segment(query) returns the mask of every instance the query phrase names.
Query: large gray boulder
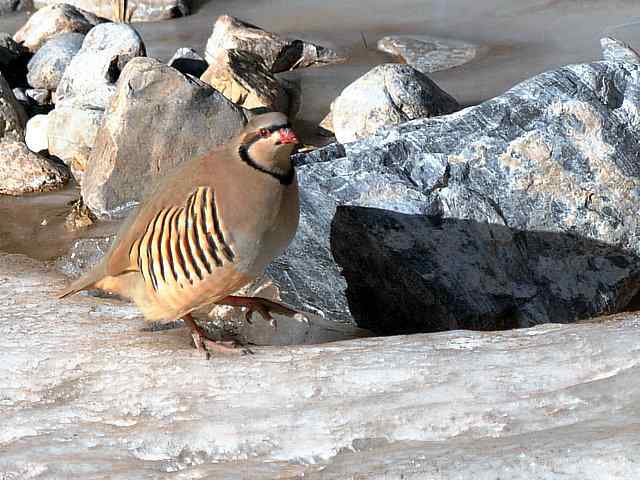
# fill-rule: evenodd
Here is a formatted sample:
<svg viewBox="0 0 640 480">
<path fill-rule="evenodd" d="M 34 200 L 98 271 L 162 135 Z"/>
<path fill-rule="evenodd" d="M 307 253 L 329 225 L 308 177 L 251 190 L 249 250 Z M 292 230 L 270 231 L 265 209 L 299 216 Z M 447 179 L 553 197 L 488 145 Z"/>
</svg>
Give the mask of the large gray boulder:
<svg viewBox="0 0 640 480">
<path fill-rule="evenodd" d="M 496 98 L 448 116 L 418 120 L 382 130 L 378 134 L 351 144 L 331 146 L 299 157 L 302 215 L 299 231 L 287 253 L 268 269 L 285 300 L 304 309 L 319 310 L 336 321 L 354 321 L 360 326 L 386 333 L 464 328 L 489 328 L 530 325 L 551 321 L 564 322 L 625 309 L 640 287 L 640 231 L 637 212 L 640 208 L 640 64 L 601 62 L 570 66 L 536 76 Z"/>
<path fill-rule="evenodd" d="M 424 74 L 410 66 L 397 64 L 384 64 L 374 68 L 345 88 L 331 105 L 331 116 L 332 128 L 339 142 L 344 143 L 369 136 L 377 131 L 382 126 L 400 123 L 415 119 L 452 113 L 460 108 L 457 102 Z"/>
<path fill-rule="evenodd" d="M 37 51 L 47 40 L 59 34 L 67 32 L 73 32 L 86 33 L 95 26 L 106 20 L 89 12 L 65 3 L 54 3 L 35 12 L 29 19 L 14 35 L 14 40 L 33 52 Z"/>
<path fill-rule="evenodd" d="M 34 88 L 44 89 L 55 91 L 66 69 L 71 62 L 73 58 L 81 49 L 85 35 L 81 33 L 73 32 L 68 32 L 53 37 L 46 42 L 35 54 L 28 63 L 28 72 L 27 79 L 29 84 Z"/>
<path fill-rule="evenodd" d="M 210 65 L 214 65 L 224 60 L 226 50 L 242 50 L 250 52 L 262 58 L 267 68 L 276 73 L 293 69 L 341 62 L 345 59 L 330 49 L 300 40 L 285 38 L 228 15 L 221 15 L 216 21 L 211 35 L 207 42 L 205 54 L 205 59 Z"/>
<path fill-rule="evenodd" d="M 136 58 L 127 64 L 120 79 L 115 97 L 107 112 L 98 133 L 95 146 L 91 153 L 82 185 L 82 195 L 89 208 L 99 216 L 117 216 L 122 209 L 141 199 L 144 189 L 156 176 L 164 174 L 172 168 L 186 160 L 205 153 L 233 136 L 246 122 L 244 111 L 208 85 L 156 60 L 147 58 Z"/>
</svg>

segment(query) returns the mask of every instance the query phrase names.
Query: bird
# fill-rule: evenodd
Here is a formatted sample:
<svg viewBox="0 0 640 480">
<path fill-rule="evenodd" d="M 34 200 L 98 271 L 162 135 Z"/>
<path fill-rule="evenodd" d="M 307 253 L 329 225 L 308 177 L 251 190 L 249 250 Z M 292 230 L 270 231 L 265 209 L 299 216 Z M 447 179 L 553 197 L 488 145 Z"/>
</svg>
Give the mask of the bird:
<svg viewBox="0 0 640 480">
<path fill-rule="evenodd" d="M 194 310 L 215 304 L 246 308 L 247 320 L 254 311 L 273 323 L 273 313 L 296 317 L 298 312 L 282 304 L 258 297 L 246 297 L 232 294 L 257 278 L 273 259 L 282 253 L 293 239 L 299 222 L 299 199 L 297 178 L 291 155 L 299 141 L 285 114 L 271 112 L 252 117 L 240 132 L 224 145 L 215 148 L 206 154 L 186 161 L 158 181 L 145 198 L 123 223 L 111 247 L 99 263 L 60 293 L 57 297 L 64 298 L 83 290 L 100 289 L 133 300 L 148 321 L 171 321 L 182 319 L 189 328 L 196 348 L 208 355 L 209 351 L 226 352 L 238 349 L 238 343 L 211 340 L 191 315 Z"/>
</svg>

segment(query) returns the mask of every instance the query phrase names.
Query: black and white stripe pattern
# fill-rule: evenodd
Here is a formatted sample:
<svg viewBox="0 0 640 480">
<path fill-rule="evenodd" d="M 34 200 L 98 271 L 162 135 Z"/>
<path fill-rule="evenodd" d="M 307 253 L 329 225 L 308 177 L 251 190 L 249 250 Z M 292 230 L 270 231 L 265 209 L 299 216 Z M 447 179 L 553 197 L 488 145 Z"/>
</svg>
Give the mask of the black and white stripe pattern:
<svg viewBox="0 0 640 480">
<path fill-rule="evenodd" d="M 213 190 L 207 187 L 198 187 L 188 198 L 183 207 L 173 207 L 160 210 L 148 224 L 143 235 L 133 243 L 130 252 L 131 259 L 136 263 L 146 283 L 156 291 L 163 285 L 177 285 L 183 289 L 187 284 L 193 285 L 211 275 L 215 269 L 223 266 L 225 262 L 233 262 L 236 256 L 227 240 L 220 220 Z"/>
</svg>

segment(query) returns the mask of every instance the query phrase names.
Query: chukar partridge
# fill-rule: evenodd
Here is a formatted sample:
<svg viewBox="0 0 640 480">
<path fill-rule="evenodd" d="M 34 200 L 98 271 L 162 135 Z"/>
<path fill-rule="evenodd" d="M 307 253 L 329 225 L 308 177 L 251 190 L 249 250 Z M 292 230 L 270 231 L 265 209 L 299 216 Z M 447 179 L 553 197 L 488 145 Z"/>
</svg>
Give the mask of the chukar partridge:
<svg viewBox="0 0 640 480">
<path fill-rule="evenodd" d="M 197 349 L 225 351 L 234 347 L 227 342 L 215 342 L 207 338 L 191 316 L 193 310 L 216 303 L 247 308 L 247 319 L 254 310 L 271 320 L 271 313 L 294 315 L 294 311 L 280 304 L 256 297 L 232 296 L 233 292 L 253 281 L 274 257 L 282 253 L 294 236 L 299 220 L 298 186 L 290 155 L 298 140 L 286 117 L 279 113 L 268 113 L 252 118 L 243 130 L 228 143 L 199 158 L 185 162 L 157 183 L 144 202 L 126 220 L 111 248 L 99 264 L 60 293 L 60 298 L 88 289 L 96 288 L 115 293 L 133 300 L 148 320 L 171 320 L 182 318 L 191 330 Z"/>
</svg>

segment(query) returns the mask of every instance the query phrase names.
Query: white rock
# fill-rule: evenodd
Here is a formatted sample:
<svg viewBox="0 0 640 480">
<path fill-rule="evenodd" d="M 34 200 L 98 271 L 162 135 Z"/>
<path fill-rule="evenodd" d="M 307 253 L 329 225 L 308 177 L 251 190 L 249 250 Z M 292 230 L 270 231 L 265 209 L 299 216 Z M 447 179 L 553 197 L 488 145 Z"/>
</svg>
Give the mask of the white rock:
<svg viewBox="0 0 640 480">
<path fill-rule="evenodd" d="M 49 119 L 47 132 L 48 138 L 49 153 L 63 160 L 70 168 L 78 183 L 82 182 L 87 161 L 95 142 L 99 126 L 101 125 L 105 110 L 99 105 L 92 105 L 92 98 L 87 99 L 80 97 L 58 103 L 55 109 L 48 114 Z"/>
<path fill-rule="evenodd" d="M 0 194 L 9 195 L 20 195 L 25 193 L 55 190 L 65 185 L 69 178 L 67 169 L 54 163 L 48 159 L 29 150 L 23 142 L 0 142 L 0 189 Z"/>
<path fill-rule="evenodd" d="M 503 332 L 454 332 L 366 339 L 312 346 L 256 348 L 253 356 L 217 356 L 208 361 L 194 358 L 184 329 L 158 332 L 142 331 L 144 324 L 133 307 L 80 296 L 57 302 L 52 296 L 65 282 L 46 267 L 20 256 L 0 255 L 0 426 L 0 470 L 7 478 L 110 478 L 114 479 L 231 478 L 271 479 L 276 478 L 335 479 L 356 478 L 458 479 L 495 480 L 498 471 L 508 479 L 544 480 L 565 478 L 629 480 L 638 477 L 640 457 L 640 356 L 640 315 L 628 314 L 595 324 L 549 325 Z"/>
<path fill-rule="evenodd" d="M 459 109 L 458 103 L 425 75 L 409 65 L 385 64 L 374 68 L 345 88 L 331 105 L 331 123 L 338 141 L 344 143 L 368 136 L 376 132 L 382 126 L 400 123 L 415 119 L 451 113 Z M 322 123 L 327 126 L 327 122 Z"/>
<path fill-rule="evenodd" d="M 25 142 L 28 148 L 33 152 L 39 153 L 48 150 L 48 125 L 49 119 L 48 115 L 39 114 L 32 117 L 27 123 L 25 137 Z"/>
<path fill-rule="evenodd" d="M 75 55 L 66 69 L 56 91 L 56 103 L 69 98 L 81 96 L 93 96 L 92 104 L 107 108 L 113 95 L 115 84 L 121 71 L 130 59 L 140 56 L 145 56 L 145 46 L 137 32 L 129 25 L 118 23 L 105 23 L 95 27 L 88 32 L 84 40 L 80 51 Z"/>
</svg>

